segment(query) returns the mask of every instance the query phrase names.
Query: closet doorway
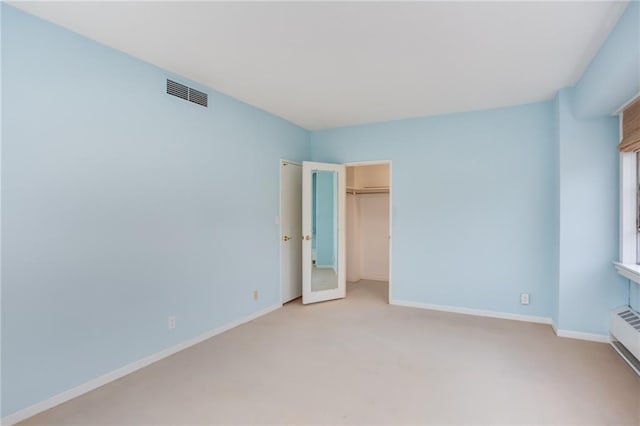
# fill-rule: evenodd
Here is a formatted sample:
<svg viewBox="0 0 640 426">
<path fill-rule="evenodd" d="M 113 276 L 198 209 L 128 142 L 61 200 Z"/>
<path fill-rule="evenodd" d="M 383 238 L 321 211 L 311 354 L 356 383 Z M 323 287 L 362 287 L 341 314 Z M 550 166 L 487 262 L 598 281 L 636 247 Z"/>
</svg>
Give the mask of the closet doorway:
<svg viewBox="0 0 640 426">
<path fill-rule="evenodd" d="M 384 297 L 387 304 L 391 298 L 391 207 L 391 161 L 386 161 L 370 162 L 346 163 L 346 279 L 350 287 L 355 289 L 359 286 L 371 286 L 376 288 L 376 293 L 384 291 Z"/>
</svg>

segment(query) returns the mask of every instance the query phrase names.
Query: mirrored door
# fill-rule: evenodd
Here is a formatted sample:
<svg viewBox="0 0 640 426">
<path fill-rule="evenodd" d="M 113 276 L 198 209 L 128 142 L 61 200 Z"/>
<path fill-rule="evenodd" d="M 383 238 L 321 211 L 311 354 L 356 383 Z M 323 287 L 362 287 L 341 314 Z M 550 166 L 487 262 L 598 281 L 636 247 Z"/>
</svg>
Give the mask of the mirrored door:
<svg viewBox="0 0 640 426">
<path fill-rule="evenodd" d="M 311 303 L 346 297 L 345 265 L 345 243 L 344 234 L 346 189 L 345 184 L 346 174 L 344 165 L 312 162 L 303 162 L 303 188 L 302 192 L 303 214 L 303 304 Z"/>
</svg>

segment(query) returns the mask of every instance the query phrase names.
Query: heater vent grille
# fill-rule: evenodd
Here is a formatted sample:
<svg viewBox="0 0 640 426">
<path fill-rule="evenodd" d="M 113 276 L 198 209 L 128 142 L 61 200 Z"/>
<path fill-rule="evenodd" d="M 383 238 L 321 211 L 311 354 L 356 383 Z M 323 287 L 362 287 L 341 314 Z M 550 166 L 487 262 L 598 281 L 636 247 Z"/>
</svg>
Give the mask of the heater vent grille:
<svg viewBox="0 0 640 426">
<path fill-rule="evenodd" d="M 640 314 L 629 306 L 622 306 L 611 311 L 610 332 L 613 346 L 626 362 L 640 375 Z"/>
<path fill-rule="evenodd" d="M 208 108 L 208 95 L 205 93 L 168 79 L 166 81 L 166 93 L 170 95 L 178 97 Z"/>
<path fill-rule="evenodd" d="M 640 317 L 634 312 L 630 310 L 626 310 L 619 313 L 618 314 L 622 319 L 637 330 L 640 331 Z"/>
</svg>

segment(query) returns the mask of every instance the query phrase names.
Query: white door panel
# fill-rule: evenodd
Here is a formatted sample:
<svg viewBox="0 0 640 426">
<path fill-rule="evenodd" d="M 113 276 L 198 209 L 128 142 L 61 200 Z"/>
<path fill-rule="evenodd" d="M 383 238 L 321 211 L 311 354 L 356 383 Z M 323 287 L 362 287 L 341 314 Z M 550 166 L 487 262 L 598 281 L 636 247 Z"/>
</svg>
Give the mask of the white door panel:
<svg viewBox="0 0 640 426">
<path fill-rule="evenodd" d="M 281 202 L 280 213 L 281 235 L 281 278 L 282 304 L 302 296 L 302 242 L 301 238 L 302 222 L 302 166 L 291 162 L 281 161 Z"/>
<path fill-rule="evenodd" d="M 312 162 L 303 162 L 302 173 L 302 226 L 303 236 L 302 252 L 303 300 L 304 304 L 342 298 L 346 296 L 345 263 L 345 234 L 346 170 L 344 165 Z"/>
</svg>

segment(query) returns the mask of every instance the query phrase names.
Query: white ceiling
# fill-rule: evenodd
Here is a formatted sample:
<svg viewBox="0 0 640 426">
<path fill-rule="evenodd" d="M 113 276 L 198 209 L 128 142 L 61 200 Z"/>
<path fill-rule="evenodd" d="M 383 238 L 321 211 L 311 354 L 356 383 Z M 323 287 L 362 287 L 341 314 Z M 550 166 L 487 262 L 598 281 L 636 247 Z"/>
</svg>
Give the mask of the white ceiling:
<svg viewBox="0 0 640 426">
<path fill-rule="evenodd" d="M 19 8 L 251 104 L 312 130 L 420 116 L 492 108 L 549 99 L 559 88 L 574 85 L 626 7 L 627 2 L 436 2 L 374 3 L 352 2 L 297 3 L 129 2 L 12 2 Z"/>
</svg>

